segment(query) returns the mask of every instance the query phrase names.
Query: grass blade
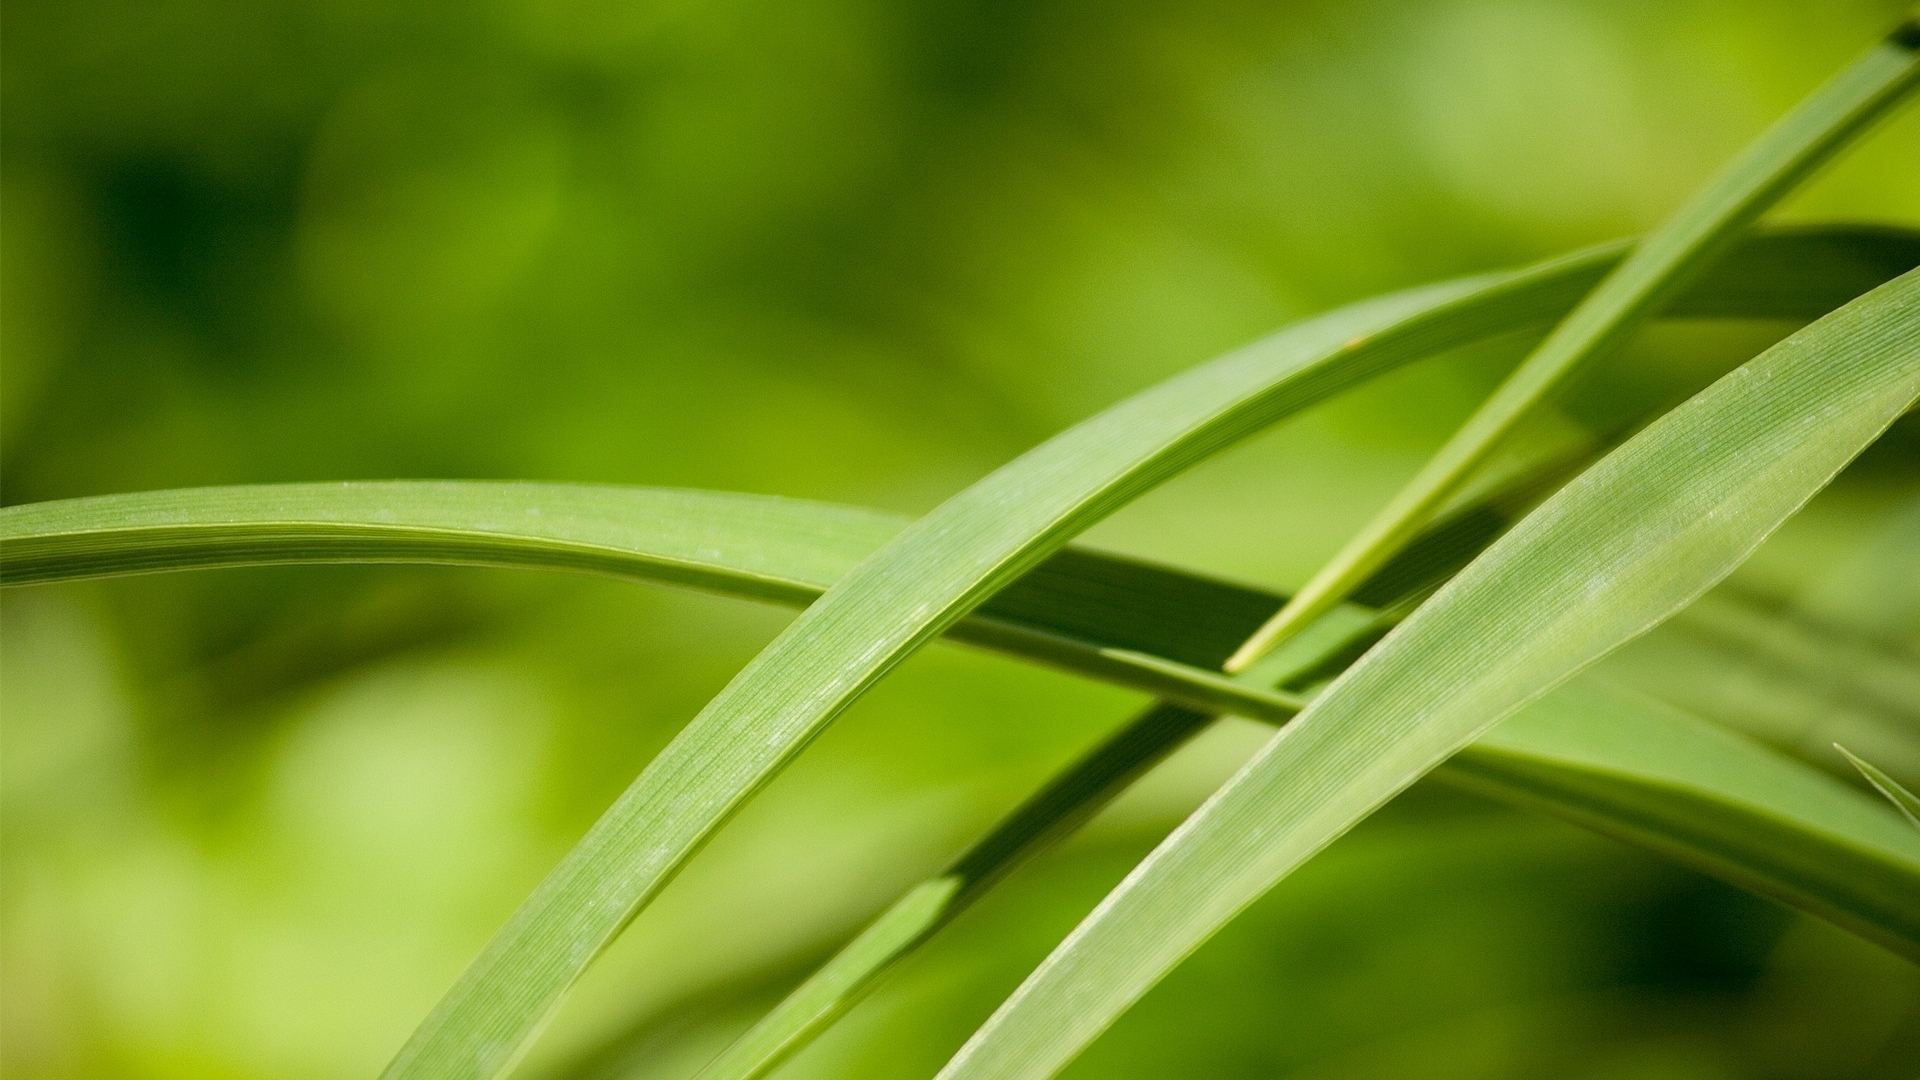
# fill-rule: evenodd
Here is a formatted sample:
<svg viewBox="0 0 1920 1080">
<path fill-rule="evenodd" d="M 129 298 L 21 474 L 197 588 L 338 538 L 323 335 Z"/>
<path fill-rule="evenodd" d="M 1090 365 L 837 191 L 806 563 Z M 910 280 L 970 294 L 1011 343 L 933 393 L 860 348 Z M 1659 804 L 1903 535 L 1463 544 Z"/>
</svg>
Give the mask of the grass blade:
<svg viewBox="0 0 1920 1080">
<path fill-rule="evenodd" d="M 1835 749 L 1848 759 L 1870 784 L 1898 809 L 1904 818 L 1916 828 L 1920 830 L 1920 796 L 1915 795 L 1883 771 L 1835 743 Z"/>
<path fill-rule="evenodd" d="M 0 569 L 8 582 L 70 578 L 117 569 L 233 565 L 263 561 L 418 560 L 582 569 L 802 605 L 906 524 L 906 519 L 874 511 L 758 496 L 545 484 L 391 482 L 210 489 L 106 497 L 0 510 Z M 1630 727 L 1637 702 L 1616 702 L 1603 731 L 1593 731 L 1592 710 L 1555 710 L 1558 693 L 1523 711 L 1442 767 L 1439 775 L 1500 799 L 1553 812 L 1792 903 L 1907 954 L 1920 958 L 1920 857 L 1888 855 L 1858 797 L 1819 773 L 1670 711 Z M 1010 868 L 1089 813 L 1210 716 L 1163 705 L 1126 727 L 1032 799 L 939 877 L 914 888 L 710 1069 L 709 1077 L 761 1075 L 831 1022 L 865 990 Z M 1134 647 L 1214 665 L 1279 602 L 1270 594 L 1188 577 L 1174 586 L 1127 563 L 1099 569 L 1110 557 L 1069 549 L 1038 567 L 977 612 L 1039 637 L 1071 626 L 1088 609 Z M 1527 477 L 1440 523 L 1408 550 L 1405 572 L 1386 568 L 1357 592 L 1386 605 L 1472 554 L 1520 509 L 1531 480 Z M 1694 820 L 1725 823 L 1706 837 L 1763 837 L 1757 851 L 1703 842 Z M 1729 802 L 1725 785 L 1747 768 L 1739 756 L 1773 762 Z M 1681 721 L 1706 731 L 1664 757 L 1645 750 L 1674 739 Z M 1889 879 L 1906 904 L 1891 904 L 1859 883 Z M 1838 809 L 1784 796 L 1797 786 L 1822 791 Z M 1113 648 L 1114 639 L 1095 628 L 1082 654 Z M 1778 851 L 1806 852 L 1783 866 Z M 1209 618 L 1222 626 L 1196 631 Z"/>
<path fill-rule="evenodd" d="M 1531 353 L 1485 403 L 1398 494 L 1256 634 L 1227 662 L 1228 671 L 1241 670 L 1277 643 L 1342 600 L 1355 585 L 1392 556 L 1526 417 L 1577 372 L 1613 349 L 1731 243 L 1737 232 L 1903 98 L 1920 80 L 1920 16 L 1915 16 L 1813 93 L 1765 133 L 1638 247 Z"/>
<path fill-rule="evenodd" d="M 567 485 L 328 484 L 188 490 L 0 509 L 0 585 L 170 569 L 293 562 L 421 561 L 586 570 L 806 604 L 904 526 L 898 519 L 845 508 L 812 508 L 783 499 Z M 950 632 L 955 638 L 1143 690 L 1195 708 L 1274 720 L 1292 715 L 1293 705 L 1257 688 L 1193 668 L 1229 635 L 1233 646 L 1272 612 L 1278 598 L 1248 596 L 1108 559 L 1087 563 L 1068 551 L 1001 592 Z M 1771 230 L 1750 238 L 1675 301 L 1671 313 L 1684 317 L 1810 319 L 1920 263 L 1920 233 L 1896 228 L 1816 226 Z M 1491 334 L 1553 319 L 1622 255 L 1618 245 L 1550 265 L 1520 280 L 1513 296 L 1481 307 Z M 1381 580 L 1433 574 L 1435 568 L 1401 558 Z M 710 551 L 717 531 L 728 538 L 723 552 Z"/>
<path fill-rule="evenodd" d="M 19 585 L 111 575 L 219 566 L 346 562 L 417 562 L 581 570 L 805 607 L 909 524 L 902 516 L 830 504 L 730 493 L 562 484 L 392 481 L 191 489 L 71 500 L 0 509 L 0 585 Z M 1206 669 L 1278 606 L 1279 597 L 1114 556 L 1070 549 L 1056 554 L 948 631 L 955 640 L 1206 708 L 1277 720 L 1295 714 L 1299 700 L 1227 679 Z"/>
<path fill-rule="evenodd" d="M 509 1070 L 585 967 L 720 825 L 839 713 L 892 667 L 1084 528 L 1154 484 L 1261 427 L 1386 367 L 1433 351 L 1442 342 L 1477 335 L 1526 292 L 1524 276 L 1430 287 L 1333 312 L 1161 385 L 1057 437 L 995 473 L 904 530 L 812 604 L 723 690 L 652 762 L 519 909 L 393 1060 L 388 1078 L 490 1078 Z"/>
<path fill-rule="evenodd" d="M 1030 564 L 1071 531 L 1111 505 L 1265 420 L 1413 357 L 1484 334 L 1551 320 L 1601 274 L 1618 252 L 1604 251 L 1484 283 L 1453 286 L 1341 313 L 1179 381 L 1172 396 L 1184 414 L 1136 423 L 1164 403 L 1153 397 L 1027 462 L 1015 480 L 1059 482 L 1061 471 L 1079 476 L 1081 487 L 1028 515 L 1024 540 L 993 504 L 1009 485 L 981 496 L 966 510 L 999 533 L 1001 563 L 973 586 L 975 594 Z M 632 573 L 637 567 L 668 580 L 799 603 L 811 594 L 763 565 L 778 554 L 743 547 L 741 572 L 730 578 L 702 554 L 712 532 L 679 534 L 671 552 L 623 557 L 617 537 L 595 532 L 578 505 L 539 523 L 526 505 L 447 504 L 441 516 L 402 522 L 380 506 L 361 516 L 302 507 L 261 507 L 256 493 L 240 494 L 213 526 L 180 519 L 189 512 L 159 496 L 138 515 L 115 517 L 128 507 L 84 500 L 54 508 L 15 508 L 0 516 L 9 535 L 1 565 L 14 581 L 220 563 L 397 558 L 561 566 Z M 514 978 L 508 945 L 497 946 L 397 1065 L 399 1073 L 477 1075 L 503 1068 L 594 952 L 705 831 L 724 817 L 730 804 L 699 808 L 692 826 L 652 868 L 636 876 L 633 861 L 588 857 L 605 903 L 581 913 L 564 877 L 544 895 L 553 920 L 523 914 L 514 927 L 541 978 Z M 1753 243 L 1722 272 L 1704 278 L 1681 309 L 1694 314 L 1802 316 L 1913 263 L 1913 236 L 1883 229 L 1785 232 Z M 858 545 L 847 537 L 877 532 L 855 514 L 822 531 L 833 562 Z M 764 520 L 779 499 L 740 509 L 754 534 L 780 536 L 781 523 Z M 643 842 L 629 809 L 609 820 L 624 844 Z M 930 634 L 972 599 L 964 596 L 914 633 Z M 737 774 L 718 785 L 735 804 L 752 788 Z M 1387 330 L 1367 341 L 1350 340 L 1371 315 Z M 543 951 L 550 932 L 569 944 L 563 956 Z M 1193 676 L 1158 662 L 1170 684 Z M 662 498 L 700 501 L 697 493 L 655 493 Z M 797 745 L 797 738 L 773 754 L 774 765 Z M 1013 603 L 1021 594 L 1011 588 L 993 600 Z M 333 493 L 350 502 L 358 489 L 338 487 Z M 325 502 L 318 485 L 301 496 Z M 1172 427 L 1175 438 L 1150 447 Z"/>
<path fill-rule="evenodd" d="M 942 1073 L 943 1080 L 1023 1080 L 1054 1074 L 1171 968 L 1260 894 L 1392 796 L 1502 719 L 1615 647 L 1658 623 L 1730 572 L 1772 531 L 1920 396 L 1920 274 L 1909 274 L 1794 335 L 1658 421 L 1545 503 L 1349 670 L 1123 881 L 972 1038 Z"/>
<path fill-rule="evenodd" d="M 1817 915 L 1920 962 L 1920 840 L 1905 834 L 1859 795 L 1815 769 L 1657 701 L 1583 681 L 1524 708 L 1438 768 L 1436 778 L 1505 802 L 1546 811 Z M 695 1080 L 759 1080 L 806 1046 L 1011 869 L 1072 830 L 1215 718 L 1209 714 L 1162 703 L 1149 709 L 1061 773 L 940 874 L 916 884 L 700 1072 Z M 1401 553 L 1436 567 L 1461 525 L 1484 524 L 1481 511 L 1500 507 L 1513 497 L 1503 491 L 1433 527 Z M 1302 671 L 1352 659 L 1336 637 L 1321 654 L 1306 653 L 1284 669 L 1262 664 L 1262 681 L 1289 687 Z M 1383 571 L 1356 589 L 1390 605 L 1399 597 L 1394 584 L 1418 585 L 1422 578 Z"/>
<path fill-rule="evenodd" d="M 511 918 L 402 1049 L 385 1074 L 390 1078 L 492 1078 L 511 1068 L 586 966 L 720 825 L 845 708 L 894 665 L 1095 521 L 1170 476 L 1280 418 L 1400 363 L 1485 335 L 1490 327 L 1520 325 L 1570 301 L 1540 283 L 1570 281 L 1561 264 L 1428 288 L 1363 302 L 1310 320 L 1153 388 L 1065 432 L 976 484 L 912 525 L 849 573 L 757 656 L 651 763 Z"/>
</svg>

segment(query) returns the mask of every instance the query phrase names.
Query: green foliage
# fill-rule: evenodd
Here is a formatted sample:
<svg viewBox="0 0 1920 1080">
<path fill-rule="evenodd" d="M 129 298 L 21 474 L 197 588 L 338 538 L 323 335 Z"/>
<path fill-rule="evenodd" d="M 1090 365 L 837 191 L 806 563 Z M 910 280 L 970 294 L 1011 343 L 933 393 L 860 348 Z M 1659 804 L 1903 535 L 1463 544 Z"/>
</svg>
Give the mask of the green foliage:
<svg viewBox="0 0 1920 1080">
<path fill-rule="evenodd" d="M 143 22 L 89 3 L 8 13 L 5 460 L 0 826 L 0 1066 L 11 1075 L 368 1075 L 419 1080 L 929 1076 L 1402 1075 L 1445 1060 L 1463 1076 L 1908 1075 L 1920 941 L 1920 834 L 1913 831 L 1920 654 L 1912 409 L 1920 394 L 1920 234 L 1894 226 L 1750 226 L 1920 81 L 1916 15 L 1769 130 L 1646 239 L 1481 273 L 1644 225 L 1888 11 L 1723 11 L 1712 56 L 1779 42 L 1745 122 L 1713 120 L 1728 95 L 1655 78 L 1665 135 L 1623 137 L 1628 64 L 1685 37 L 1669 11 L 1449 0 L 1415 12 L 1296 2 L 1274 12 L 1038 9 L 1015 20 L 924 5 L 605 11 L 247 13 L 194 3 Z M 1904 128 L 1785 213 L 1899 218 L 1916 206 Z M 749 610 L 519 569 L 562 570 L 800 609 L 768 645 Z M 351 475 L 572 476 L 602 481 L 226 482 Z M 1310 571 L 1410 471 L 1415 480 L 1317 576 Z M 1178 374 L 1187 361 L 1278 323 L 1283 329 Z M 1325 70 L 1274 60 L 1280 40 L 1307 46 Z M 1295 596 L 1230 579 L 1309 582 Z"/>
<path fill-rule="evenodd" d="M 1920 274 L 1908 274 L 1789 339 L 1660 420 L 1548 501 L 1345 674 L 1131 874 L 956 1057 L 945 1076 L 1030 1077 L 1052 1075 L 1182 958 L 1267 889 L 1371 811 L 1503 717 L 1667 617 L 1722 578 L 1920 396 Z"/>
</svg>

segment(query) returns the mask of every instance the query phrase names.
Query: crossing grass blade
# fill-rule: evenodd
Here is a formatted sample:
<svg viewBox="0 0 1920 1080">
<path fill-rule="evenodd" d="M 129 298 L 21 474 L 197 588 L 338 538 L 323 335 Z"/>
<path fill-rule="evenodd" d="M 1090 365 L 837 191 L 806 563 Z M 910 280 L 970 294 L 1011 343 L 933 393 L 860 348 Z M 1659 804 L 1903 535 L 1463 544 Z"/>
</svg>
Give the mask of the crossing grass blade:
<svg viewBox="0 0 1920 1080">
<path fill-rule="evenodd" d="M 1815 768 L 1659 702 L 1584 676 L 1508 717 L 1433 772 L 1437 780 L 1510 804 L 1545 811 L 1816 915 L 1920 963 L 1920 837 L 1875 803 Z M 1065 771 L 942 873 L 913 886 L 701 1072 L 696 1080 L 754 1080 L 766 1076 L 818 1036 L 868 991 L 1015 865 L 1083 820 L 1213 718 L 1164 704 L 1150 709 Z"/>
<path fill-rule="evenodd" d="M 1402 363 L 1490 334 L 1548 322 L 1569 307 L 1619 256 L 1612 248 L 1508 274 L 1437 286 L 1367 302 L 1310 321 L 1139 396 L 1046 444 L 901 533 L 839 582 L 737 679 L 650 767 L 528 901 L 395 1059 L 388 1076 L 491 1077 L 509 1068 L 592 957 L 721 822 L 844 706 L 895 663 L 1103 514 L 1181 469 L 1271 421 Z M 1785 233 L 1755 247 L 1760 257 L 1701 283 L 1693 313 L 1806 314 L 1824 288 L 1830 297 L 1912 262 L 1910 235 L 1870 231 Z"/>
<path fill-rule="evenodd" d="M 1578 372 L 1616 348 L 1651 314 L 1730 245 L 1738 232 L 1920 84 L 1920 15 L 1916 15 L 1821 87 L 1766 132 L 1618 265 L 1551 333 L 1401 491 L 1255 635 L 1228 661 L 1227 670 L 1236 672 L 1344 598 L 1355 585 L 1394 554 L 1540 404 Z"/>
<path fill-rule="evenodd" d="M 1436 769 L 1435 778 L 1505 802 L 1554 814 L 1807 911 L 1920 963 L 1920 838 L 1905 832 L 1882 810 L 1825 774 L 1736 734 L 1659 703 L 1584 679 L 1525 707 Z M 699 1073 L 696 1080 L 758 1080 L 800 1051 L 1004 875 L 1088 818 L 1215 717 L 1165 703 L 1154 706 L 1067 768 L 941 873 L 912 887 Z"/>
<path fill-rule="evenodd" d="M 273 562 L 432 561 L 581 569 L 777 602 L 805 604 L 906 524 L 905 518 L 855 508 L 750 495 L 530 483 L 392 482 L 207 489 L 106 497 L 0 510 L 0 582 L 51 581 L 110 573 Z M 1787 901 L 1910 955 L 1920 955 L 1920 875 L 1874 839 L 1874 816 L 1851 790 L 1816 798 L 1835 784 L 1818 773 L 1712 729 L 1665 754 L 1645 752 L 1704 726 L 1669 711 L 1648 721 L 1650 705 L 1614 702 L 1596 751 L 1593 709 L 1554 710 L 1552 697 L 1516 716 L 1440 769 L 1443 780 L 1471 772 L 1472 788 L 1504 800 L 1546 809 Z M 1153 707 L 1070 767 L 936 877 L 911 890 L 702 1074 L 709 1078 L 761 1076 L 824 1028 L 883 975 L 1016 865 L 1071 828 L 1212 718 L 1211 714 L 1164 703 Z M 986 638 L 990 647 L 1073 634 L 1079 656 L 1139 650 L 1175 668 L 1168 654 L 1185 656 L 1201 669 L 1214 665 L 1280 602 L 1270 594 L 1069 548 L 1048 560 L 975 612 L 1004 629 Z M 1368 603 L 1385 607 L 1458 568 L 1525 508 L 1540 478 L 1530 473 L 1442 520 L 1356 592 Z M 1291 683 L 1293 672 L 1340 659 L 1342 641 L 1334 639 L 1328 653 L 1262 672 L 1269 683 Z M 1893 877 L 1904 907 L 1860 885 Z M 1298 702 L 1282 694 L 1264 719 L 1282 719 Z M 1729 806 L 1726 783 L 1754 774 Z M 1702 843 L 1696 820 L 1725 823 Z M 1795 786 L 1815 789 L 1815 797 L 1788 799 Z"/>
<path fill-rule="evenodd" d="M 1894 806 L 1909 823 L 1920 830 L 1920 798 L 1880 769 L 1849 751 L 1845 747 L 1835 744 L 1835 748 L 1860 772 L 1862 776 Z"/>
<path fill-rule="evenodd" d="M 0 581 L 55 580 L 105 573 L 279 561 L 407 560 L 579 568 L 750 598 L 804 604 L 906 523 L 904 518 L 855 508 L 746 495 L 569 485 L 397 482 L 210 489 L 108 497 L 0 510 Z M 1793 904 L 1913 957 L 1920 957 L 1920 862 L 1882 839 L 1886 817 L 1822 774 L 1644 700 L 1613 701 L 1607 710 L 1557 707 L 1557 694 L 1523 711 L 1442 767 L 1439 774 L 1502 800 L 1547 810 Z M 938 875 L 908 892 L 701 1074 L 707 1080 L 763 1076 L 820 1032 L 886 973 L 1019 863 L 1066 833 L 1211 719 L 1212 714 L 1163 703 L 1152 707 L 1058 776 Z M 976 613 L 1024 632 L 998 641 L 1034 640 L 1060 630 L 1088 633 L 1081 655 L 1113 649 L 1117 640 L 1162 658 L 1171 652 L 1211 666 L 1278 604 L 1271 594 L 1069 549 L 1043 563 Z M 1465 562 L 1523 509 L 1539 478 L 1530 474 L 1445 518 L 1356 592 L 1370 603 L 1388 606 Z M 1345 644 L 1335 636 L 1324 655 L 1304 652 L 1292 668 L 1263 664 L 1266 681 L 1289 684 L 1295 671 L 1338 660 Z"/>
<path fill-rule="evenodd" d="M 1341 309 L 1181 376 L 1083 423 L 998 471 L 905 529 L 828 590 L 731 681 L 646 768 L 512 917 L 402 1049 L 385 1074 L 391 1080 L 492 1078 L 510 1070 L 586 966 L 713 833 L 837 715 L 892 667 L 1104 514 L 1215 450 L 1374 372 L 1483 332 L 1532 281 L 1525 275 L 1426 288 Z"/>
<path fill-rule="evenodd" d="M 1679 609 L 1723 577 L 1920 396 L 1920 273 L 1910 273 L 1795 334 L 1656 422 L 1542 505 L 1337 680 L 1119 884 L 942 1070 L 942 1080 L 1026 1080 L 1053 1075 L 1173 967 L 1253 900 L 1380 805 L 1501 720 Z"/>
</svg>

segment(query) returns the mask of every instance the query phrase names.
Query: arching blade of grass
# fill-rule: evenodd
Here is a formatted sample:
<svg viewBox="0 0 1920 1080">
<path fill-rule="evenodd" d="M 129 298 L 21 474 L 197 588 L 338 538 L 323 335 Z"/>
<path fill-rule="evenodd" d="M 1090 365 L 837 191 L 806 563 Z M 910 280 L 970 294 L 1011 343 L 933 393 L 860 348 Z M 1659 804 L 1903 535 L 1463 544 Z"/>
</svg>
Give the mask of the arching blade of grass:
<svg viewBox="0 0 1920 1080">
<path fill-rule="evenodd" d="M 511 1067 L 587 965 L 723 822 L 847 706 L 892 667 L 1098 518 L 1213 451 L 1377 371 L 1485 332 L 1532 282 L 1526 274 L 1421 289 L 1341 309 L 1176 378 L 1064 433 L 988 477 L 909 527 L 858 566 L 805 611 L 731 682 L 652 762 L 512 917 L 396 1057 L 386 1075 L 391 1078 L 493 1078 Z"/>
<path fill-rule="evenodd" d="M 762 496 L 710 492 L 561 484 L 398 481 L 207 488 L 82 499 L 0 509 L 0 584 L 12 585 L 168 569 L 285 563 L 420 562 L 583 570 L 800 606 L 810 603 L 910 523 L 902 517 L 864 509 Z M 1298 711 L 1298 698 L 1229 680 L 1210 668 L 1279 604 L 1279 597 L 1118 557 L 1074 549 L 1059 552 L 948 631 L 956 640 L 1211 709 L 1279 721 Z"/>
<path fill-rule="evenodd" d="M 1054 1074 L 1176 964 L 1273 884 L 1391 797 L 1503 719 L 1623 642 L 1651 628 L 1722 578 L 1920 396 L 1920 273 L 1910 273 L 1795 334 L 1662 418 L 1543 504 L 1343 675 L 1128 876 L 969 1041 L 940 1075 L 947 1080 L 1025 1080 Z"/>
<path fill-rule="evenodd" d="M 758 496 L 567 485 L 391 482 L 193 490 L 98 498 L 0 510 L 0 581 L 53 580 L 143 569 L 365 559 L 572 567 L 803 605 L 907 522 L 875 511 Z M 1440 775 L 1471 764 L 1475 789 L 1561 814 L 1783 899 L 1906 953 L 1920 957 L 1920 861 L 1876 840 L 1872 808 L 1822 775 L 1709 728 L 1663 758 L 1645 747 L 1672 745 L 1680 719 L 1670 713 L 1631 727 L 1633 702 L 1617 703 L 1605 720 L 1614 738 L 1595 737 L 1593 709 L 1558 710 L 1553 694 L 1462 753 Z M 1162 704 L 1110 738 L 1030 800 L 940 876 L 911 891 L 708 1071 L 710 1077 L 760 1075 L 823 1028 L 866 988 L 1016 863 L 1071 827 L 1211 716 Z M 1271 595 L 1071 549 L 1056 556 L 989 601 L 979 613 L 1036 638 L 1055 632 L 1084 633 L 1083 655 L 1125 644 L 1157 656 L 1184 655 L 1199 665 L 1216 664 L 1279 600 Z M 1441 521 L 1357 593 L 1383 606 L 1463 562 L 1522 508 L 1535 479 L 1525 476 Z M 1524 742 L 1500 736 L 1526 721 Z M 1694 827 L 1700 819 L 1726 823 L 1717 833 Z M 1740 763 L 1741 754 L 1764 763 L 1757 772 Z"/>
<path fill-rule="evenodd" d="M 1649 236 L 1533 351 L 1458 432 L 1374 518 L 1227 662 L 1228 671 L 1237 671 L 1343 599 L 1356 584 L 1393 555 L 1524 419 L 1577 372 L 1613 349 L 1731 243 L 1739 231 L 1904 97 L 1920 80 L 1920 16 L 1916 16 L 1821 87 L 1767 131 L 1664 224 Z"/>
<path fill-rule="evenodd" d="M 1920 798 L 1883 771 L 1844 748 L 1835 743 L 1835 749 L 1848 759 L 1870 784 L 1888 799 L 1916 829 L 1920 829 Z"/>
<path fill-rule="evenodd" d="M 1864 797 L 1821 772 L 1744 737 L 1653 701 L 1584 677 L 1520 709 L 1434 771 L 1436 779 L 1509 803 L 1551 813 L 1807 911 L 1920 963 L 1920 839 Z M 1069 769 L 943 873 L 915 885 L 700 1073 L 696 1080 L 755 1080 L 766 1075 L 812 1041 L 887 973 L 960 913 L 1014 864 L 1075 826 L 1211 719 L 1208 715 L 1160 705 L 1148 711 Z"/>
<path fill-rule="evenodd" d="M 898 662 L 1100 517 L 1197 461 L 1278 419 L 1382 370 L 1529 318 L 1524 309 L 1545 300 L 1549 310 L 1569 302 L 1538 283 L 1567 280 L 1560 264 L 1493 278 L 1433 286 L 1365 302 L 1311 320 L 1162 384 L 1082 423 L 997 471 L 916 522 L 842 578 L 768 646 L 656 757 L 510 919 L 392 1061 L 390 1078 L 495 1077 L 513 1065 L 587 964 L 717 829 L 832 719 Z"/>
<path fill-rule="evenodd" d="M 1528 705 L 1438 768 L 1435 777 L 1500 800 L 1556 814 L 1819 916 L 1920 962 L 1920 838 L 1903 833 L 1887 814 L 1823 773 L 1676 709 L 1584 681 Z M 1061 773 L 940 874 L 914 885 L 696 1076 L 698 1080 L 756 1080 L 767 1075 L 823 1032 L 877 983 L 1013 868 L 1084 821 L 1215 717 L 1165 703 L 1151 708 Z"/>
<path fill-rule="evenodd" d="M 1401 363 L 1490 333 L 1547 322 L 1571 305 L 1617 254 L 1601 251 L 1526 271 L 1399 294 L 1323 316 L 1152 390 L 1048 443 L 914 525 L 853 572 L 807 612 L 666 750 L 521 909 L 389 1068 L 392 1076 L 492 1076 L 509 1067 L 582 969 L 713 829 L 843 707 L 902 657 L 1104 513 L 1180 469 L 1280 416 Z M 1886 265 L 1872 242 L 1824 246 L 1816 235 L 1780 238 L 1806 245 L 1803 266 L 1836 268 L 1801 280 L 1831 287 L 1832 280 L 1870 278 Z M 1703 283 L 1701 313 L 1762 298 L 1795 297 L 1804 304 L 1811 292 L 1775 263 L 1772 274 L 1732 273 L 1721 286 Z M 1883 236 L 1880 255 L 1909 258 L 1902 239 Z"/>
<path fill-rule="evenodd" d="M 861 509 L 755 496 L 568 485 L 402 482 L 212 489 L 90 499 L 0 510 L 0 581 L 53 580 L 104 573 L 280 561 L 407 560 L 579 568 L 750 598 L 804 605 L 906 524 L 905 518 Z M 1920 863 L 1896 845 L 1877 844 L 1874 816 L 1853 793 L 1797 763 L 1776 760 L 1747 741 L 1629 700 L 1606 711 L 1559 708 L 1556 693 L 1501 726 L 1439 770 L 1497 798 L 1547 809 L 1779 898 L 1920 958 Z M 1205 721 L 1207 714 L 1160 705 L 1095 750 L 939 877 L 911 891 L 708 1072 L 711 1077 L 760 1075 L 826 1025 L 878 978 L 1014 864 L 1075 823 Z M 1071 551 L 1042 564 L 976 613 L 1040 638 L 1096 612 L 1082 656 L 1116 647 L 1114 636 L 1149 654 L 1183 653 L 1200 666 L 1215 663 L 1279 602 L 1275 596 L 1202 580 L 1181 580 L 1090 552 Z M 1382 605 L 1451 566 L 1503 527 L 1510 494 L 1501 491 L 1436 526 L 1407 552 L 1405 572 L 1388 568 L 1359 592 Z"/>
</svg>

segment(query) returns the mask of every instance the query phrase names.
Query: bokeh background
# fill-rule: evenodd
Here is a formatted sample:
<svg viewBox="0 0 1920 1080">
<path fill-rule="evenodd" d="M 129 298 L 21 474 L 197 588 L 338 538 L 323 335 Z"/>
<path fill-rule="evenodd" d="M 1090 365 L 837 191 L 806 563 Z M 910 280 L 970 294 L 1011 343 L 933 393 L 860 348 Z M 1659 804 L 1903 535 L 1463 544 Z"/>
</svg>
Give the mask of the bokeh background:
<svg viewBox="0 0 1920 1080">
<path fill-rule="evenodd" d="M 174 486 L 352 478 L 521 478 L 714 487 L 922 510 L 1105 404 L 1293 318 L 1386 289 L 1529 260 L 1647 228 L 1767 122 L 1899 18 L 1901 0 L 1033 0 L 326 0 L 7 0 L 0 44 L 0 490 L 6 503 Z M 747 604 L 566 575 L 427 568 L 322 568 L 175 575 L 8 592 L 0 609 L 0 1068 L 10 1077 L 370 1078 L 518 900 L 657 749 L 789 616 Z M 1073 1068 L 1069 1077 L 1906 1078 L 1920 1071 L 1920 971 L 1842 933 L 1575 827 L 1423 784 L 1327 853 L 1209 945 Z M 647 912 L 591 976 L 522 1071 L 527 1078 L 683 1077 L 890 897 L 1140 704 L 1136 696 L 940 645 L 915 659 L 837 725 Z M 1513 343 L 1423 364 L 1310 413 L 1162 490 L 1095 530 L 1094 543 L 1280 587 L 1298 582 L 1416 466 L 1513 359 Z M 1259 741 L 1259 730 L 1227 722 L 946 934 L 784 1075 L 924 1078 L 1118 876 Z M 1909 419 L 1735 580 L 1782 618 L 1814 615 L 1920 658 L 1920 436 Z M 1576 393 L 1558 423 L 1597 424 L 1705 381 L 1785 328 L 1662 327 Z M 1794 199 L 1779 216 L 1920 223 L 1920 118 L 1908 113 Z M 1668 642 L 1620 669 L 1722 718 L 1779 731 L 1857 706 L 1765 680 L 1706 694 Z"/>
</svg>

